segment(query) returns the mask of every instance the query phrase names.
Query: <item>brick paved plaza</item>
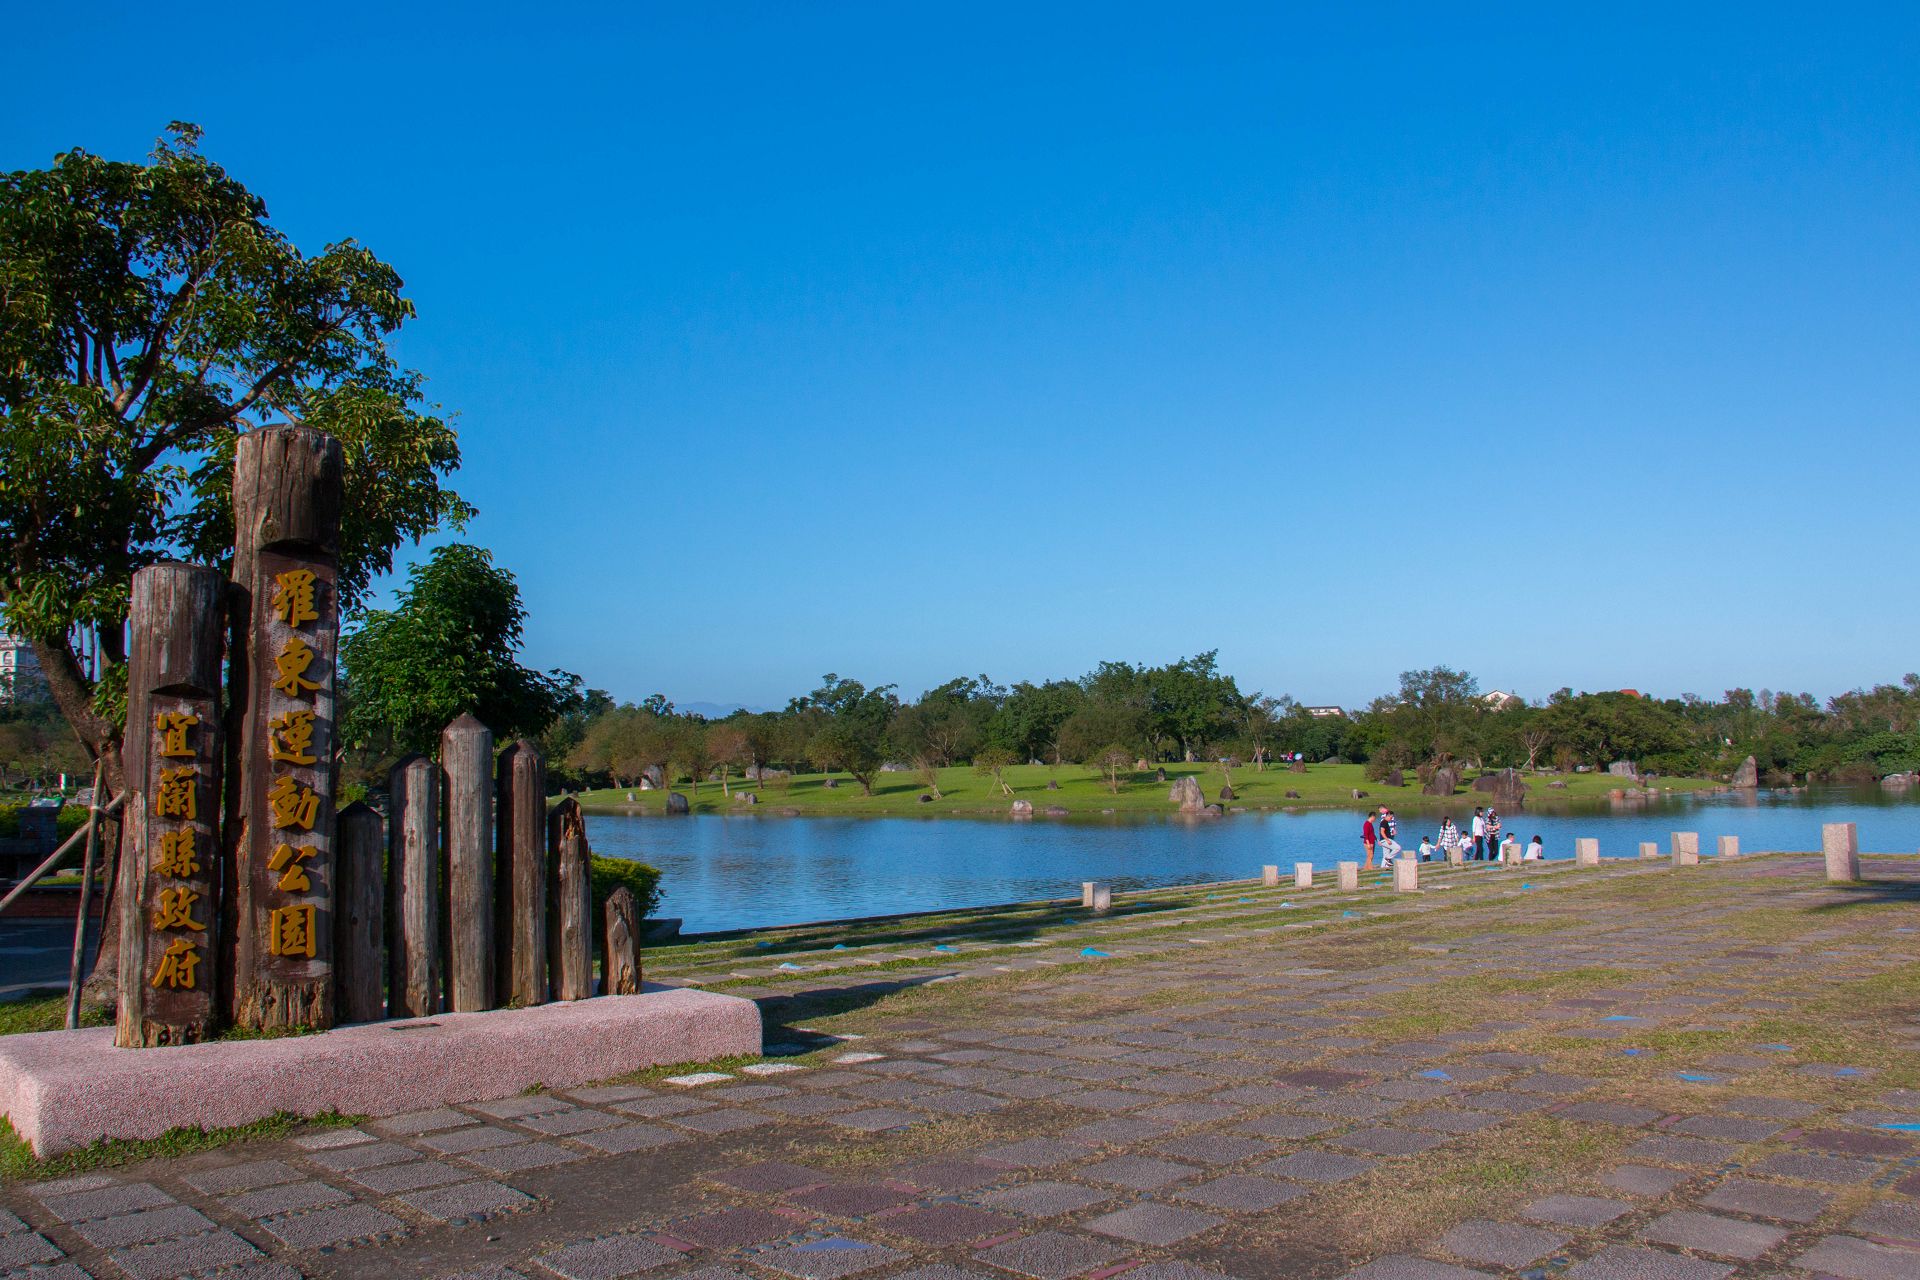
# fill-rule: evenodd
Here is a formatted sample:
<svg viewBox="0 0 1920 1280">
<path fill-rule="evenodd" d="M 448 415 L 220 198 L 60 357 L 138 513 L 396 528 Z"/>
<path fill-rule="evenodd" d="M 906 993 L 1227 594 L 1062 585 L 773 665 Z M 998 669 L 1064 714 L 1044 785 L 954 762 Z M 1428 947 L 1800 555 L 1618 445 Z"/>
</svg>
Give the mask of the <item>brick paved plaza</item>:
<svg viewBox="0 0 1920 1280">
<path fill-rule="evenodd" d="M 1070 943 L 960 952 L 935 984 L 929 970 L 806 973 L 765 999 L 770 1037 L 808 1052 L 718 1067 L 705 1084 L 643 1079 L 393 1118 L 0 1189 L 0 1273 L 11 1278 L 386 1276 L 687 1280 L 1016 1280 L 1529 1276 L 1592 1280 L 1920 1277 L 1920 876 L 1909 860 L 1868 859 L 1868 886 L 1828 887 L 1818 858 L 1771 855 L 1672 871 L 1665 863 L 1460 871 L 1421 895 L 1312 893 L 1326 912 L 1307 928 L 1274 921 L 1274 891 L 1190 896 L 1182 910 L 1082 926 Z M 1091 937 L 1112 958 L 1080 958 Z"/>
</svg>

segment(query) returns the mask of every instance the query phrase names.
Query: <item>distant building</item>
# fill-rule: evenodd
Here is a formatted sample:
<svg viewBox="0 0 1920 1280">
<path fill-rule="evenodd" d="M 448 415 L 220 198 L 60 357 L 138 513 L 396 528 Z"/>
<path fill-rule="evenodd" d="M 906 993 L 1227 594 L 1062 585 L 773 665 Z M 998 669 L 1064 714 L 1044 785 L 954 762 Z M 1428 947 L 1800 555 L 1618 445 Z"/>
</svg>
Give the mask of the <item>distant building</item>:
<svg viewBox="0 0 1920 1280">
<path fill-rule="evenodd" d="M 9 702 L 20 697 L 35 697 L 46 690 L 44 674 L 29 641 L 0 630 L 0 702 Z"/>
<path fill-rule="evenodd" d="M 1324 705 L 1322 706 L 1310 706 L 1305 709 L 1308 714 L 1316 718 L 1345 718 L 1347 713 L 1342 707 L 1335 705 Z"/>
<path fill-rule="evenodd" d="M 1637 699 L 1644 697 L 1638 690 L 1630 688 L 1626 688 L 1617 691 L 1622 694 Z"/>
<path fill-rule="evenodd" d="M 1500 711 L 1523 703 L 1523 699 L 1517 695 L 1501 690 L 1495 690 L 1481 696 L 1481 701 L 1491 710 Z"/>
</svg>

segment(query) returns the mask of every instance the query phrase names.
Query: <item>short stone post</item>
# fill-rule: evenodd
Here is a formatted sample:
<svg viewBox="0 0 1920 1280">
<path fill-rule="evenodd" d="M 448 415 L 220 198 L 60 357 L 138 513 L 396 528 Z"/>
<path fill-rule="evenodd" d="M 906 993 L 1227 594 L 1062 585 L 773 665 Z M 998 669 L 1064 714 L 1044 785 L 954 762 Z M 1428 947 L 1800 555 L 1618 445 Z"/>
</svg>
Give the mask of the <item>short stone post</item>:
<svg viewBox="0 0 1920 1280">
<path fill-rule="evenodd" d="M 584 819 L 578 802 L 570 797 L 556 806 L 548 818 L 549 864 L 553 871 L 549 887 L 550 916 L 548 926 L 551 949 L 552 994 L 559 1001 L 585 1000 L 593 994 L 592 955 L 593 934 L 590 853 L 584 829 Z"/>
<path fill-rule="evenodd" d="M 443 914 L 447 909 L 440 876 L 439 804 L 439 769 L 426 757 L 415 755 L 396 764 L 388 776 L 392 820 L 388 832 L 389 1005 L 394 1017 L 423 1017 L 441 1012 L 444 983 Z"/>
<path fill-rule="evenodd" d="M 1670 838 L 1671 855 L 1675 866 L 1686 866 L 1699 865 L 1699 837 L 1697 832 L 1672 832 Z"/>
<path fill-rule="evenodd" d="M 339 845 L 335 866 L 335 1021 L 345 1023 L 375 1022 L 385 1017 L 387 973 L 384 944 L 386 886 L 383 873 L 384 835 L 381 815 L 364 803 L 355 803 L 338 814 Z"/>
<path fill-rule="evenodd" d="M 523 738 L 507 746 L 497 761 L 496 815 L 497 819 L 495 904 L 496 916 L 496 978 L 500 1003 L 530 1008 L 548 1001 L 547 866 L 545 764 L 535 744 Z"/>
<path fill-rule="evenodd" d="M 1597 867 L 1600 863 L 1600 853 L 1599 840 L 1595 838 L 1575 838 L 1576 865 L 1584 867 Z"/>
<path fill-rule="evenodd" d="M 1314 879 L 1314 868 L 1311 862 L 1295 862 L 1294 867 L 1294 884 L 1297 889 L 1309 889 L 1313 887 Z"/>
<path fill-rule="evenodd" d="M 1647 841 L 1639 843 L 1639 855 L 1641 859 L 1658 859 L 1661 855 L 1657 842 Z"/>
<path fill-rule="evenodd" d="M 1403 857 L 1396 859 L 1393 868 L 1393 884 L 1396 892 L 1414 892 L 1418 890 L 1419 864 L 1411 858 Z"/>
<path fill-rule="evenodd" d="M 1359 863 L 1352 861 L 1342 861 L 1337 864 L 1337 886 L 1339 890 L 1348 892 L 1357 890 L 1359 886 Z"/>
<path fill-rule="evenodd" d="M 1860 872 L 1856 823 L 1850 822 L 1823 824 L 1822 837 L 1827 879 L 1834 882 L 1856 881 L 1860 879 Z"/>
<path fill-rule="evenodd" d="M 218 826 L 223 748 L 220 690 L 226 581 L 216 569 L 169 562 L 144 568 L 133 574 L 129 617 L 133 645 L 129 656 L 125 742 L 125 855 L 120 861 L 118 983 L 115 1044 L 123 1048 L 177 1045 L 203 1041 L 217 1028 L 222 949 L 216 912 L 223 857 Z"/>
<path fill-rule="evenodd" d="M 1457 867 L 1464 867 L 1465 857 L 1465 850 L 1457 845 L 1447 850 L 1447 859 L 1450 866 Z"/>
<path fill-rule="evenodd" d="M 1268 865 L 1262 867 L 1262 887 L 1277 887 L 1280 882 L 1280 868 L 1276 865 Z"/>
<path fill-rule="evenodd" d="M 1724 858 L 1736 857 L 1740 856 L 1740 842 L 1738 836 L 1722 835 L 1717 838 L 1717 852 L 1719 857 Z"/>
<path fill-rule="evenodd" d="M 448 1008 L 454 1012 L 475 1012 L 495 1007 L 495 947 L 493 842 L 494 824 L 493 738 L 490 730 L 470 714 L 463 714 L 446 728 L 441 737 L 441 765 L 444 776 L 446 817 L 445 832 L 448 898 L 458 908 L 448 913 Z"/>
<path fill-rule="evenodd" d="M 603 969 L 603 994 L 612 995 L 638 994 L 642 986 L 642 971 L 639 942 L 639 924 L 637 907 L 630 889 L 623 885 L 615 889 L 605 904 L 605 961 Z"/>
<path fill-rule="evenodd" d="M 1082 908 L 1092 909 L 1098 882 L 1094 881 L 1087 881 L 1082 883 Z"/>
<path fill-rule="evenodd" d="M 1111 885 L 1105 882 L 1097 882 L 1093 884 L 1090 906 L 1095 913 L 1105 913 L 1111 910 L 1112 902 L 1112 890 Z"/>
</svg>

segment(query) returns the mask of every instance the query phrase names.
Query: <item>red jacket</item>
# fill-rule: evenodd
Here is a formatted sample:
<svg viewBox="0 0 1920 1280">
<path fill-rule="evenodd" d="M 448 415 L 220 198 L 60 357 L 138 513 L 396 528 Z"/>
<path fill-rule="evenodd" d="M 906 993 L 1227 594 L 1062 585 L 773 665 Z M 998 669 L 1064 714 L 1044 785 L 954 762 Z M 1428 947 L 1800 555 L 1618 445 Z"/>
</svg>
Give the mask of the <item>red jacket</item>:
<svg viewBox="0 0 1920 1280">
<path fill-rule="evenodd" d="M 1363 831 L 1362 836 L 1364 844 L 1372 844 L 1376 842 L 1374 820 L 1370 817 L 1363 822 Z"/>
</svg>

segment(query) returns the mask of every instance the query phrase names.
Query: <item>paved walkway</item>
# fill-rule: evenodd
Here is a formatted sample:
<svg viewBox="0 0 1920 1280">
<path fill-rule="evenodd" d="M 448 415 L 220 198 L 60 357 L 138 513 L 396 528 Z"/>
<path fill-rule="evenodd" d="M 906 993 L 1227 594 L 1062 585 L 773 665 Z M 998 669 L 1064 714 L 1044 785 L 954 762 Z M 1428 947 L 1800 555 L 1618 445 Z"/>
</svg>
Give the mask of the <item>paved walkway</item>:
<svg viewBox="0 0 1920 1280">
<path fill-rule="evenodd" d="M 1828 889 L 1815 859 L 1775 856 L 1676 872 L 1628 867 L 1444 895 L 1307 929 L 1162 929 L 1151 954 L 1027 969 L 976 963 L 968 981 L 890 988 L 802 983 L 841 1011 L 777 1034 L 841 1038 L 804 1056 L 733 1066 L 698 1084 L 661 1078 L 417 1114 L 0 1192 L 0 1274 L 51 1277 L 382 1276 L 686 1280 L 1101 1280 L 1546 1276 L 1590 1280 L 1920 1277 L 1920 868 L 1873 859 L 1868 888 Z"/>
</svg>

